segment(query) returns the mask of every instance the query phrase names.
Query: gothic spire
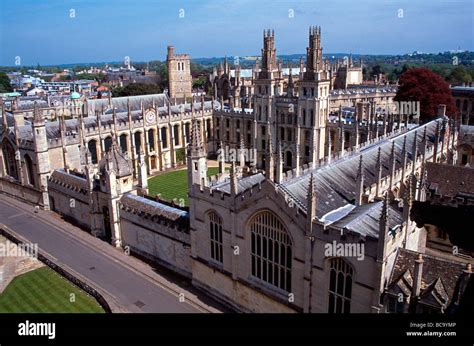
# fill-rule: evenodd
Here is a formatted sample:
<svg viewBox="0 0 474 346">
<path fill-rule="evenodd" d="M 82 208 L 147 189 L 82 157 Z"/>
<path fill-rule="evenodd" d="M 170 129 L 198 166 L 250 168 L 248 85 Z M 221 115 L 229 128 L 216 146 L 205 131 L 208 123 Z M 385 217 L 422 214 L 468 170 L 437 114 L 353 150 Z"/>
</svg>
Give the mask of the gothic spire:
<svg viewBox="0 0 474 346">
<path fill-rule="evenodd" d="M 315 174 L 311 173 L 309 181 L 309 184 L 307 194 L 307 215 L 308 221 L 311 225 L 315 217 L 316 219 L 316 210 L 317 198 L 315 188 L 315 182 L 314 175 Z"/>
<path fill-rule="evenodd" d="M 196 157 L 205 156 L 205 151 L 204 146 L 202 142 L 198 122 L 194 117 L 192 121 L 191 134 L 191 140 L 189 146 L 189 148 L 191 156 Z"/>
</svg>

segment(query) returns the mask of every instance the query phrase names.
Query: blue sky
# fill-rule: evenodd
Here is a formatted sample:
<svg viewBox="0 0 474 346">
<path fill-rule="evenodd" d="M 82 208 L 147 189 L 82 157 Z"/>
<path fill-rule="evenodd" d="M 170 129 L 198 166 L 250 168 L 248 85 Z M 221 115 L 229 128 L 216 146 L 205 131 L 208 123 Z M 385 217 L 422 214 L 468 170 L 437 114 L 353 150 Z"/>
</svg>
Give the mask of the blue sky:
<svg viewBox="0 0 474 346">
<path fill-rule="evenodd" d="M 307 45 L 308 26 L 319 24 L 322 28 L 322 41 L 324 53 L 349 52 L 364 54 L 395 54 L 415 51 L 436 52 L 461 48 L 474 50 L 473 26 L 474 0 L 314 0 L 310 1 L 264 0 L 84 0 L 0 0 L 0 65 L 14 65 L 16 56 L 20 56 L 22 65 L 51 64 L 85 62 L 120 61 L 126 56 L 136 61 L 163 59 L 166 54 L 166 45 L 173 44 L 176 52 L 190 53 L 192 57 L 239 56 L 260 54 L 263 28 L 271 28 L 275 30 L 277 54 L 304 53 Z M 179 17 L 180 9 L 184 10 L 184 18 Z M 403 10 L 403 17 L 399 19 L 399 10 Z M 71 18 L 72 9 L 76 17 Z"/>
</svg>

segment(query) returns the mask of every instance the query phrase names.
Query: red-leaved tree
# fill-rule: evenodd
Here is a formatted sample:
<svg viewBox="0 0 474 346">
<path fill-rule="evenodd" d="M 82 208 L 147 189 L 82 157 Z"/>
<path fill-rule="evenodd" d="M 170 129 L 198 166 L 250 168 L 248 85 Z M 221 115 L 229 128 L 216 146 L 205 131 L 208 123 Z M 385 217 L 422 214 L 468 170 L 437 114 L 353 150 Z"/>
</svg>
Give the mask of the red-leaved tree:
<svg viewBox="0 0 474 346">
<path fill-rule="evenodd" d="M 394 101 L 420 101 L 420 121 L 423 123 L 437 117 L 437 108 L 439 104 L 446 104 L 446 114 L 450 117 L 455 117 L 457 112 L 454 101 L 449 86 L 441 76 L 426 68 L 412 68 L 401 74 L 399 81 L 399 87 L 396 95 Z"/>
</svg>

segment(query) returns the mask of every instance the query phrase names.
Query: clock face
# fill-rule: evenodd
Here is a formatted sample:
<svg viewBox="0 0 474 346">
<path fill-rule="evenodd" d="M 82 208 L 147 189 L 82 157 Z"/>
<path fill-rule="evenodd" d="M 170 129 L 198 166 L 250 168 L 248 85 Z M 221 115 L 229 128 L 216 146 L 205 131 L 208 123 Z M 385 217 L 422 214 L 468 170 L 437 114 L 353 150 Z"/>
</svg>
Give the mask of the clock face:
<svg viewBox="0 0 474 346">
<path fill-rule="evenodd" d="M 155 123 L 156 121 L 156 116 L 154 111 L 150 110 L 145 113 L 145 118 L 148 124 L 149 123 Z"/>
</svg>

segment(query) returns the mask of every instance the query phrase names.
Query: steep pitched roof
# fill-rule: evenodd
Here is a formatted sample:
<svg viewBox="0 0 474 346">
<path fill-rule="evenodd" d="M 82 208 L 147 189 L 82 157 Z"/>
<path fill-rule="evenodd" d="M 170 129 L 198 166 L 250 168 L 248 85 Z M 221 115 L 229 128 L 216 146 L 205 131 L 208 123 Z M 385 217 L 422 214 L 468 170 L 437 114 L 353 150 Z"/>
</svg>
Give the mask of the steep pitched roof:
<svg viewBox="0 0 474 346">
<path fill-rule="evenodd" d="M 412 144 L 415 137 L 419 148 L 422 142 L 425 127 L 427 131 L 428 146 L 433 144 L 437 123 L 442 122 L 445 118 L 440 118 L 401 134 L 396 135 L 391 138 L 386 138 L 364 148 L 349 156 L 344 157 L 327 165 L 306 171 L 303 175 L 283 182 L 279 187 L 291 197 L 301 209 L 306 210 L 308 181 L 311 173 L 315 174 L 315 187 L 318 198 L 317 217 L 319 218 L 331 211 L 344 206 L 348 203 L 353 204 L 355 200 L 356 182 L 357 173 L 361 155 L 363 156 L 364 176 L 364 182 L 366 186 L 376 183 L 376 172 L 378 149 L 381 148 L 382 177 L 390 175 L 390 170 L 389 166 L 392 144 L 395 143 L 396 170 L 401 167 L 404 138 L 407 137 L 407 147 L 408 159 L 411 160 L 413 155 Z"/>
</svg>

